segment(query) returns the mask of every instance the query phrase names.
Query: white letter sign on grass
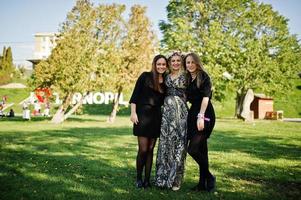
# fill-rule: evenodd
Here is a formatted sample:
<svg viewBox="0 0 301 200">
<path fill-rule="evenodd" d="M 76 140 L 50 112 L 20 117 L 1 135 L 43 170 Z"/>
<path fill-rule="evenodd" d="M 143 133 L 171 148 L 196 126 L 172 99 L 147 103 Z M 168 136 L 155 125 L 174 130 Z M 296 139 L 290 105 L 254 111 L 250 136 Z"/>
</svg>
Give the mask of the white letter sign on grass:
<svg viewBox="0 0 301 200">
<path fill-rule="evenodd" d="M 72 104 L 76 104 L 78 102 L 84 97 L 83 102 L 83 104 L 110 104 L 108 103 L 113 102 L 114 99 L 117 99 L 117 93 L 107 92 L 102 93 L 100 92 L 90 92 L 88 95 L 79 93 L 74 93 L 73 97 L 72 98 Z M 124 101 L 123 98 L 123 94 L 121 93 L 118 101 L 120 105 L 128 105 L 128 102 Z M 58 99 L 58 94 L 56 94 L 56 104 L 61 104 L 58 102 L 61 102 L 59 98 Z"/>
<path fill-rule="evenodd" d="M 78 102 L 83 98 L 83 104 L 108 104 L 114 100 L 117 99 L 118 94 L 117 93 L 107 92 L 102 93 L 100 92 L 91 92 L 87 95 L 76 92 L 72 97 L 71 102 L 72 104 L 76 104 Z M 31 92 L 30 97 L 29 97 L 22 101 L 22 102 L 28 100 L 32 105 L 36 99 L 36 98 L 33 92 Z M 55 92 L 51 94 L 55 97 L 55 104 L 59 105 L 60 104 L 62 103 L 61 99 L 59 98 L 59 94 Z M 123 94 L 121 93 L 118 101 L 120 105 L 128 105 L 128 102 L 123 100 Z"/>
</svg>

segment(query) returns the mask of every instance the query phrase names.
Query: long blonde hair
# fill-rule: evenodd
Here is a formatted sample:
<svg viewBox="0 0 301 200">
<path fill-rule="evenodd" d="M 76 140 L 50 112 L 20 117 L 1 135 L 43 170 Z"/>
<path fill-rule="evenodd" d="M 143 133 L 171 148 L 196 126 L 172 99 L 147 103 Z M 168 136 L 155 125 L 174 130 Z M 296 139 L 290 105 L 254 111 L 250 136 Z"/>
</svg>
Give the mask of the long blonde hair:
<svg viewBox="0 0 301 200">
<path fill-rule="evenodd" d="M 179 71 L 179 75 L 180 74 L 184 72 L 184 57 L 180 52 L 176 51 L 177 52 L 173 52 L 168 58 L 169 72 L 172 72 L 171 61 L 172 57 L 177 56 L 181 58 L 181 67 Z"/>
</svg>

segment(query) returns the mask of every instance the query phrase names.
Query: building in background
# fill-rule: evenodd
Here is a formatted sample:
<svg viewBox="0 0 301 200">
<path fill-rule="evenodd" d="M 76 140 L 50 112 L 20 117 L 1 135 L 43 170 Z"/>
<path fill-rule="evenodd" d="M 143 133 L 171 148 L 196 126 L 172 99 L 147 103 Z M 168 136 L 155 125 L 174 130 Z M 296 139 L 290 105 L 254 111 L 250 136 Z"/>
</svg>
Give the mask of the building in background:
<svg viewBox="0 0 301 200">
<path fill-rule="evenodd" d="M 42 60 L 47 59 L 49 55 L 50 55 L 52 50 L 56 45 L 57 33 L 37 33 L 34 35 L 35 39 L 35 45 L 34 49 L 33 58 L 28 60 L 29 61 L 32 63 L 33 63 L 33 68 L 35 68 L 35 65 L 39 63 Z"/>
<path fill-rule="evenodd" d="M 50 55 L 53 48 L 55 47 L 56 43 L 56 33 L 37 33 L 33 36 L 35 36 L 35 44 L 34 55 L 34 59 L 46 59 Z"/>
</svg>

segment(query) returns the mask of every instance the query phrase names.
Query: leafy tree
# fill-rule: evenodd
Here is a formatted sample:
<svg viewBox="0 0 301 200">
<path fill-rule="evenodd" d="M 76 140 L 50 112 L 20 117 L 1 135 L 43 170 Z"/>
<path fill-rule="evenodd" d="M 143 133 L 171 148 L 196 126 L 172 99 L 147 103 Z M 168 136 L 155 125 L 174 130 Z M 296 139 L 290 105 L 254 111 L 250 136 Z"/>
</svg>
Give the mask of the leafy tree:
<svg viewBox="0 0 301 200">
<path fill-rule="evenodd" d="M 5 67 L 8 71 L 12 72 L 14 68 L 13 61 L 13 59 L 11 47 L 8 47 L 6 51 L 5 58 L 6 63 L 6 67 Z"/>
<path fill-rule="evenodd" d="M 48 59 L 38 64 L 35 70 L 34 83 L 36 87 L 46 87 L 51 88 L 55 91 L 59 92 L 60 96 L 62 99 L 62 105 L 57 111 L 52 120 L 55 123 L 59 123 L 68 117 L 67 112 L 72 107 L 71 102 L 71 98 L 75 92 L 88 93 L 91 89 L 91 72 L 95 71 L 96 67 L 95 62 L 96 49 L 95 47 L 96 41 L 94 35 L 95 35 L 94 22 L 96 18 L 96 13 L 91 3 L 85 0 L 79 0 L 68 15 L 65 23 L 63 23 L 61 32 L 57 42 L 57 46 L 53 49 L 52 53 Z"/>
<path fill-rule="evenodd" d="M 125 10 L 125 6 L 123 5 L 111 4 L 113 5 L 103 5 L 101 4 L 96 8 L 97 12 L 96 30 L 97 48 L 97 67 L 95 73 L 95 82 L 94 88 L 102 91 L 110 89 L 113 89 L 112 83 L 116 81 L 112 77 L 116 71 L 116 70 L 121 64 L 121 55 L 120 48 L 122 40 L 124 36 L 125 22 L 122 15 Z"/>
<path fill-rule="evenodd" d="M 25 77 L 26 70 L 25 66 L 21 65 L 18 66 L 18 67 L 21 77 Z"/>
<path fill-rule="evenodd" d="M 128 22 L 124 20 L 122 15 L 125 10 L 125 6 L 116 4 L 108 5 L 101 4 L 95 7 L 87 0 L 78 0 L 75 6 L 69 14 L 61 29 L 57 45 L 48 59 L 38 64 L 35 70 L 33 81 L 34 87 L 47 87 L 59 92 L 62 101 L 62 105 L 53 118 L 53 122 L 60 123 L 65 119 L 81 105 L 81 102 L 74 106 L 71 105 L 71 98 L 75 92 L 87 94 L 93 90 L 103 91 L 107 89 L 117 90 L 119 95 L 124 89 L 129 87 L 128 81 L 135 79 L 144 67 L 149 66 L 148 63 L 154 51 L 153 34 L 150 29 L 149 21 L 145 16 L 145 8 L 138 6 L 133 6 L 131 16 Z"/>
<path fill-rule="evenodd" d="M 6 63 L 6 59 L 5 61 L 6 57 L 6 51 L 7 51 L 5 46 L 3 47 L 2 56 L 0 56 L 0 70 L 4 70 L 6 67 L 5 68 Z"/>
<path fill-rule="evenodd" d="M 33 85 L 37 87 L 47 87 L 59 92 L 61 98 L 63 103 L 53 118 L 53 122 L 61 122 L 80 106 L 81 102 L 74 106 L 70 104 L 71 98 L 75 92 L 79 92 L 87 94 L 93 90 L 103 91 L 109 89 L 117 92 L 119 97 L 122 91 L 131 87 L 141 71 L 149 67 L 155 48 L 155 38 L 151 28 L 149 19 L 145 15 L 145 8 L 137 5 L 132 7 L 130 17 L 128 21 L 124 20 L 122 15 L 125 10 L 125 6 L 116 4 L 108 5 L 101 4 L 95 7 L 88 0 L 78 0 L 75 6 L 67 16 L 67 20 L 63 23 L 57 44 L 49 58 L 37 65 L 33 81 Z M 114 121 L 118 107 L 118 97 L 114 104 L 110 120 Z"/>
<path fill-rule="evenodd" d="M 199 54 L 213 79 L 215 87 L 215 99 L 220 100 L 224 98 L 227 85 L 235 88 L 236 94 L 236 115 L 239 116 L 242 108 L 242 103 L 245 95 L 248 89 L 252 89 L 270 94 L 272 94 L 276 91 L 284 91 L 290 88 L 292 77 L 295 76 L 300 69 L 300 47 L 295 35 L 290 35 L 288 29 L 287 20 L 277 12 L 273 10 L 271 6 L 252 0 L 246 0 L 242 1 L 236 0 L 229 1 L 217 0 L 206 0 L 202 1 L 184 0 L 171 0 L 167 8 L 167 22 L 161 22 L 160 27 L 163 32 L 162 49 L 166 50 L 175 49 L 179 49 L 183 51 L 194 51 Z M 223 77 L 224 72 L 230 73 L 233 78 L 230 82 Z"/>
<path fill-rule="evenodd" d="M 119 63 L 115 67 L 111 76 L 112 80 L 111 81 L 113 88 L 113 90 L 117 92 L 117 97 L 113 104 L 113 109 L 109 118 L 110 123 L 114 121 L 118 108 L 118 102 L 121 92 L 125 90 L 133 87 L 133 84 L 142 71 L 150 69 L 152 57 L 154 55 L 157 45 L 155 36 L 152 30 L 150 21 L 146 15 L 146 8 L 138 5 L 134 5 L 131 9 L 130 17 L 126 25 L 126 33 L 123 38 L 121 42 L 121 47 L 118 51 Z"/>
<path fill-rule="evenodd" d="M 9 83 L 11 80 L 14 70 L 13 58 L 12 53 L 11 47 L 5 48 L 7 47 L 3 47 L 3 53 L 1 57 L 0 55 L 0 85 L 3 84 Z"/>
</svg>

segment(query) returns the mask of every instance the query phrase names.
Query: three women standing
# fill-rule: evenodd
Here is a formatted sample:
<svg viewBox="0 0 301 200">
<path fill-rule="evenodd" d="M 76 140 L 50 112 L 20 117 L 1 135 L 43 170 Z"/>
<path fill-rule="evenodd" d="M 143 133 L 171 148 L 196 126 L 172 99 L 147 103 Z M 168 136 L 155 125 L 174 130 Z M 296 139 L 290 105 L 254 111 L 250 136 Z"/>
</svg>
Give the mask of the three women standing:
<svg viewBox="0 0 301 200">
<path fill-rule="evenodd" d="M 211 91 L 212 84 L 209 75 L 205 71 L 202 65 L 198 56 L 194 53 L 190 53 L 186 55 L 184 60 L 185 66 L 189 73 L 188 78 L 187 99 L 191 104 L 188 115 L 187 124 L 188 122 L 188 129 L 187 134 L 189 141 L 188 152 L 197 163 L 199 166 L 199 183 L 193 189 L 197 191 L 202 191 L 206 190 L 210 192 L 215 188 L 215 177 L 211 174 L 209 170 L 208 153 L 207 140 L 210 136 L 215 124 L 215 114 L 214 109 L 210 101 L 212 92 Z"/>
<path fill-rule="evenodd" d="M 171 66 L 171 73 L 167 75 L 165 80 L 166 96 L 164 100 L 161 130 L 157 155 L 155 185 L 161 187 L 171 188 L 174 190 L 180 189 L 180 187 L 184 172 L 184 164 L 186 156 L 187 132 L 187 116 L 188 112 L 186 102 L 186 87 L 187 83 L 183 68 L 183 61 L 181 55 L 178 53 L 173 53 L 169 59 L 169 63 Z"/>
<path fill-rule="evenodd" d="M 212 83 L 209 76 L 205 71 L 198 56 L 193 53 L 188 53 L 184 59 L 184 65 L 188 72 L 187 77 L 182 68 L 183 62 L 181 55 L 178 53 L 173 53 L 168 60 L 164 56 L 159 55 L 154 58 L 151 72 L 144 72 L 138 79 L 130 101 L 131 105 L 131 120 L 134 124 L 134 135 L 138 137 L 138 145 L 139 147 L 136 160 L 137 176 L 136 186 L 139 188 L 150 186 L 150 178 L 153 155 L 153 150 L 156 142 L 156 138 L 160 136 L 157 156 L 156 169 L 155 185 L 159 187 L 168 188 L 179 191 L 183 177 L 186 154 L 187 139 L 189 141 L 188 152 L 199 166 L 199 183 L 193 189 L 197 191 L 212 191 L 215 187 L 215 177 L 210 173 L 209 169 L 207 139 L 209 138 L 215 124 L 215 112 L 210 100 Z M 164 74 L 169 62 L 171 66 L 171 73 L 164 78 Z M 186 103 L 186 98 L 191 104 L 189 112 Z M 164 99 L 163 114 L 161 114 L 161 107 Z M 142 175 L 144 169 L 145 175 L 144 181 L 142 181 Z"/>
<path fill-rule="evenodd" d="M 143 72 L 140 76 L 137 81 L 132 95 L 130 100 L 131 108 L 131 120 L 134 124 L 133 133 L 138 139 L 138 151 L 136 159 L 136 170 L 137 172 L 136 187 L 140 188 L 144 187 L 145 188 L 150 186 L 150 176 L 152 167 L 153 157 L 153 151 L 156 142 L 156 138 L 160 136 L 161 118 L 161 106 L 164 100 L 164 86 L 163 75 L 167 68 L 167 59 L 162 55 L 156 55 L 153 60 L 151 72 Z M 142 175 L 143 171 L 145 172 L 144 181 L 142 179 Z"/>
</svg>

